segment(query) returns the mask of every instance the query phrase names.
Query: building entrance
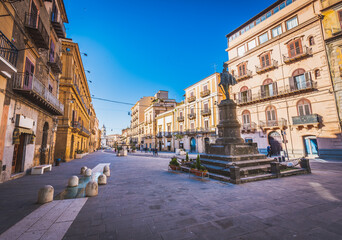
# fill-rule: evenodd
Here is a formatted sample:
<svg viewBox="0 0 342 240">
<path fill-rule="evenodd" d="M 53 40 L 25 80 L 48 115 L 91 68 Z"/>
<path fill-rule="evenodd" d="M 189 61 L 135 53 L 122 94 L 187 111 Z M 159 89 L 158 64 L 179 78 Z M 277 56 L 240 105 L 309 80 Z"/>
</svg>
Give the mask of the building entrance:
<svg viewBox="0 0 342 240">
<path fill-rule="evenodd" d="M 192 152 L 196 152 L 196 139 L 195 138 L 191 138 L 190 143 L 190 151 Z"/>
<path fill-rule="evenodd" d="M 304 142 L 305 146 L 306 154 L 308 157 L 318 157 L 318 149 L 317 140 L 315 136 L 306 136 L 308 137 L 304 137 Z"/>
<path fill-rule="evenodd" d="M 21 134 L 18 140 L 19 140 L 17 144 L 14 145 L 13 157 L 12 164 L 12 174 L 18 173 L 23 171 L 24 167 L 24 163 L 26 148 L 26 134 Z"/>
<path fill-rule="evenodd" d="M 278 132 L 274 131 L 270 133 L 268 137 L 268 140 L 272 150 L 272 155 L 279 155 L 282 150 L 282 138 L 280 134 Z"/>
</svg>

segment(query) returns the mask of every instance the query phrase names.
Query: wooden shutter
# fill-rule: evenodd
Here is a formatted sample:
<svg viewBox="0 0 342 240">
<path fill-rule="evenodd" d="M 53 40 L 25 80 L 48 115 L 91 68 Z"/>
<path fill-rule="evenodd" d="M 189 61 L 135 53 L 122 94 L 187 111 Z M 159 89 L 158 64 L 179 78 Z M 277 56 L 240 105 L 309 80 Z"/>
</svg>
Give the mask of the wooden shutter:
<svg viewBox="0 0 342 240">
<path fill-rule="evenodd" d="M 295 84 L 294 77 L 290 77 L 289 79 L 290 91 L 292 91 L 296 90 Z"/>
<path fill-rule="evenodd" d="M 247 100 L 249 103 L 252 99 L 252 96 L 251 89 L 250 89 L 248 90 L 247 91 Z"/>
<path fill-rule="evenodd" d="M 310 115 L 311 113 L 310 107 L 308 103 L 307 102 L 304 106 L 304 111 L 305 115 Z"/>
<path fill-rule="evenodd" d="M 306 84 L 305 83 L 306 88 L 308 88 L 312 87 L 311 74 L 310 72 L 305 72 L 304 74 L 305 78 L 305 82 Z"/>
<path fill-rule="evenodd" d="M 240 91 L 238 94 L 238 101 L 240 104 L 242 100 L 241 93 Z"/>
<path fill-rule="evenodd" d="M 298 110 L 299 116 L 303 116 L 304 114 L 303 105 L 301 104 L 299 105 L 298 106 Z"/>
<path fill-rule="evenodd" d="M 275 96 L 278 95 L 277 82 L 274 82 L 273 84 L 272 82 L 273 92 Z"/>
<path fill-rule="evenodd" d="M 301 42 L 300 40 L 296 40 L 294 44 L 295 44 L 295 55 L 301 54 L 302 53 L 302 49 Z"/>
<path fill-rule="evenodd" d="M 265 86 L 263 85 L 259 86 L 261 87 L 261 98 L 265 98 L 266 97 L 266 93 Z"/>
<path fill-rule="evenodd" d="M 294 55 L 294 50 L 295 46 L 294 48 L 294 43 L 289 43 L 288 46 L 288 53 L 289 57 L 293 57 Z"/>
<path fill-rule="evenodd" d="M 55 46 L 53 41 L 51 39 L 50 50 L 50 54 L 49 58 L 50 62 L 54 62 L 54 59 L 55 55 L 54 57 L 55 50 Z"/>
<path fill-rule="evenodd" d="M 269 53 L 265 55 L 265 66 L 269 66 L 270 64 L 270 58 Z"/>
<path fill-rule="evenodd" d="M 342 10 L 338 11 L 338 13 L 341 29 L 342 27 Z"/>
</svg>

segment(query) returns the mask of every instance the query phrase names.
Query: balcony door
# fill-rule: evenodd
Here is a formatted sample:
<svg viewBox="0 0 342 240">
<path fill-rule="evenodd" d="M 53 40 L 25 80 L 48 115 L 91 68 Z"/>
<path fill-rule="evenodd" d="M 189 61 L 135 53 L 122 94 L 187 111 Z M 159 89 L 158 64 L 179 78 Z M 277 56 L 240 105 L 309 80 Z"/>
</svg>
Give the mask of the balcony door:
<svg viewBox="0 0 342 240">
<path fill-rule="evenodd" d="M 34 69 L 34 64 L 27 58 L 26 57 L 25 69 L 25 73 L 23 87 L 24 89 L 31 90 L 32 88 L 32 84 Z"/>
<path fill-rule="evenodd" d="M 55 0 L 53 0 L 52 8 L 51 17 L 51 21 L 53 22 L 57 22 L 58 12 L 57 6 L 56 5 Z"/>
<path fill-rule="evenodd" d="M 268 137 L 269 144 L 271 147 L 271 149 L 272 155 L 279 155 L 282 150 L 282 138 L 278 132 L 274 131 L 270 133 Z"/>
<path fill-rule="evenodd" d="M 315 136 L 306 136 L 308 137 L 304 137 L 304 142 L 305 146 L 306 154 L 308 157 L 318 157 L 318 147 L 317 140 Z"/>
<path fill-rule="evenodd" d="M 268 126 L 272 126 L 276 125 L 277 118 L 276 114 L 276 110 L 275 107 L 271 106 L 269 106 L 268 108 L 267 106 L 266 112 L 266 116 L 267 124 Z"/>
<path fill-rule="evenodd" d="M 38 13 L 38 9 L 34 1 L 32 1 L 31 6 L 30 12 L 29 25 L 32 27 L 37 28 Z"/>
</svg>

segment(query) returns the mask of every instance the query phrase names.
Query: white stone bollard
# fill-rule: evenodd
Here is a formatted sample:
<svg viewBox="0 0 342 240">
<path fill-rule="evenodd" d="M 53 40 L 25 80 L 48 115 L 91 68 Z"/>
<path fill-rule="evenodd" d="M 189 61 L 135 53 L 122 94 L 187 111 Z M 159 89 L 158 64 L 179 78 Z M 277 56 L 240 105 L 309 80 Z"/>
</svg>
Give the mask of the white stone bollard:
<svg viewBox="0 0 342 240">
<path fill-rule="evenodd" d="M 54 192 L 54 188 L 50 185 L 45 185 L 44 187 L 39 189 L 38 196 L 38 203 L 41 204 L 47 203 L 53 201 Z"/>
<path fill-rule="evenodd" d="M 105 174 L 101 174 L 98 178 L 98 183 L 99 185 L 103 185 L 107 184 L 107 176 Z"/>
<path fill-rule="evenodd" d="M 87 167 L 85 166 L 84 165 L 81 169 L 80 174 L 83 175 L 84 175 L 86 170 L 87 170 Z"/>
<path fill-rule="evenodd" d="M 106 177 L 110 177 L 110 170 L 103 172 L 104 175 L 106 175 Z"/>
<path fill-rule="evenodd" d="M 104 172 L 111 170 L 110 169 L 108 165 L 105 165 L 103 171 Z"/>
<path fill-rule="evenodd" d="M 69 178 L 68 183 L 68 187 L 74 187 L 78 186 L 79 182 L 79 178 L 76 176 L 71 176 L 73 177 Z"/>
<path fill-rule="evenodd" d="M 86 194 L 86 197 L 90 197 L 97 196 L 98 194 L 98 186 L 97 182 L 93 181 L 91 181 L 86 185 L 86 191 L 85 189 Z"/>
<path fill-rule="evenodd" d="M 92 174 L 92 170 L 88 168 L 88 170 L 87 168 L 84 175 L 87 177 L 90 177 Z"/>
</svg>

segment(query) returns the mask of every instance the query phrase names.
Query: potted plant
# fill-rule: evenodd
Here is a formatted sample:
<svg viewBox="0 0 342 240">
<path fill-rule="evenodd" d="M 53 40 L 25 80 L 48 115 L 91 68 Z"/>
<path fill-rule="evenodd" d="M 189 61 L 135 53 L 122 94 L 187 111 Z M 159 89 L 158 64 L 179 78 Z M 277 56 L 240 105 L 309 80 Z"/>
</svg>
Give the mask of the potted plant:
<svg viewBox="0 0 342 240">
<path fill-rule="evenodd" d="M 169 163 L 169 167 L 173 170 L 175 171 L 176 170 L 180 170 L 180 164 L 178 162 L 176 157 L 174 157 L 174 159 L 173 157 Z"/>
<path fill-rule="evenodd" d="M 204 166 L 202 166 L 200 161 L 200 157 L 201 156 L 197 155 L 196 163 L 194 164 L 192 164 L 190 172 L 196 174 L 194 175 L 202 177 L 206 176 L 208 171 L 207 170 Z"/>
<path fill-rule="evenodd" d="M 76 152 L 76 159 L 81 159 L 83 156 L 84 151 L 80 149 L 78 149 L 74 152 Z"/>
</svg>

